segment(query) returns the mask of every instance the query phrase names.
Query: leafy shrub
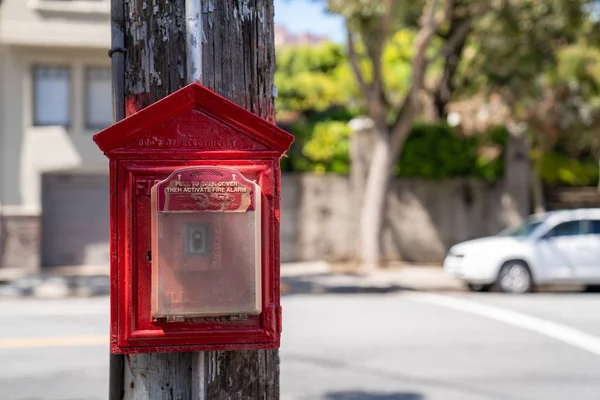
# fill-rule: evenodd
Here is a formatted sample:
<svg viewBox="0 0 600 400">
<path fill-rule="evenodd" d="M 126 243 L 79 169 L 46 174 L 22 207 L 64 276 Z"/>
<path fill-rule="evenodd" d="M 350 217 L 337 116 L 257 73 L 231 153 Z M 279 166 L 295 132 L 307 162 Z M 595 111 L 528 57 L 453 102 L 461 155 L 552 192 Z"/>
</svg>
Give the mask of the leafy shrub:
<svg viewBox="0 0 600 400">
<path fill-rule="evenodd" d="M 331 172 L 339 174 L 348 174 L 350 171 L 350 162 L 349 143 L 350 129 L 347 122 L 343 121 L 339 121 L 330 120 L 316 123 L 311 138 L 304 144 L 303 153 L 308 159 L 314 163 L 314 171 L 322 173 L 327 172 Z"/>
<path fill-rule="evenodd" d="M 552 186 L 593 186 L 597 184 L 599 176 L 598 163 L 596 160 L 590 158 L 584 159 L 573 158 L 555 151 L 545 154 L 542 161 L 542 166 L 541 173 L 543 182 Z"/>
<path fill-rule="evenodd" d="M 487 133 L 464 137 L 445 124 L 419 124 L 414 127 L 405 144 L 402 155 L 393 173 L 400 177 L 414 177 L 439 180 L 451 177 L 476 177 L 492 181 L 500 179 L 503 173 L 503 149 L 506 142 L 506 131 L 498 128 Z M 287 128 L 297 138 L 287 158 L 282 159 L 281 168 L 285 171 L 348 174 L 350 170 L 350 130 L 347 123 L 353 115 L 349 111 L 339 111 L 335 116 L 341 119 L 332 119 L 329 113 L 315 113 L 307 117 L 300 118 Z M 483 152 L 487 149 L 492 151 Z"/>
<path fill-rule="evenodd" d="M 500 179 L 503 174 L 503 149 L 506 142 L 507 132 L 503 129 L 495 129 L 488 132 L 465 137 L 458 134 L 455 130 L 444 124 L 420 124 L 414 126 L 412 132 L 407 139 L 400 159 L 395 170 L 395 175 L 403 177 L 416 177 L 439 180 L 451 177 L 477 177 L 492 181 Z M 483 152 L 487 148 L 495 151 Z"/>
</svg>

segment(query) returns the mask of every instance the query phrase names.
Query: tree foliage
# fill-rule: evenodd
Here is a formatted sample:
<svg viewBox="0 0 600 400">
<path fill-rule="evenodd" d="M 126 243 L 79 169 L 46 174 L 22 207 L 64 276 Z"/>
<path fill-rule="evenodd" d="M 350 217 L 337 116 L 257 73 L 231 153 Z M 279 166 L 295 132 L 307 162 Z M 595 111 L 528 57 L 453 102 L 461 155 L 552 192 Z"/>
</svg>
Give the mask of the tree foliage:
<svg viewBox="0 0 600 400">
<path fill-rule="evenodd" d="M 283 47 L 277 50 L 277 68 L 275 74 L 275 83 L 278 88 L 278 96 L 276 100 L 276 108 L 281 111 L 293 111 L 297 112 L 322 111 L 337 105 L 349 106 L 357 96 L 356 88 L 344 49 L 341 45 L 329 42 L 325 42 L 316 46 Z"/>
<path fill-rule="evenodd" d="M 461 86 L 475 91 L 500 94 L 512 110 L 514 119 L 526 121 L 536 119 L 537 107 L 541 107 L 540 111 L 555 107 L 554 111 L 562 126 L 566 127 L 573 119 L 572 111 L 579 115 L 579 110 L 572 106 L 582 105 L 597 95 L 597 74 L 594 66 L 597 62 L 596 50 L 589 40 L 599 33 L 597 24 L 586 11 L 592 0 L 550 0 L 541 2 L 536 0 L 503 0 L 488 12 L 474 19 L 474 30 L 469 40 L 470 57 L 465 57 L 461 66 Z M 550 135 L 556 129 L 545 129 Z"/>
<path fill-rule="evenodd" d="M 313 163 L 313 170 L 320 173 L 327 172 L 331 172 L 341 174 L 348 174 L 350 170 L 350 158 L 349 143 L 350 129 L 348 123 L 341 121 L 328 120 L 315 123 L 310 139 L 306 143 L 303 149 L 303 155 Z"/>
<path fill-rule="evenodd" d="M 597 45 L 599 29 L 598 21 L 590 13 L 590 7 L 596 3 L 591 0 L 506 0 L 495 2 L 489 11 L 473 20 L 473 31 L 468 40 L 469 50 L 460 67 L 458 86 L 464 88 L 462 94 L 484 93 L 500 95 L 511 111 L 506 124 L 511 130 L 531 133 L 533 170 L 532 186 L 536 211 L 544 210 L 542 179 L 558 182 L 561 174 L 554 174 L 552 179 L 543 170 L 549 167 L 548 159 L 561 159 L 549 154 L 560 139 L 582 144 L 582 138 L 590 139 L 596 136 L 596 126 L 598 102 Z"/>
</svg>

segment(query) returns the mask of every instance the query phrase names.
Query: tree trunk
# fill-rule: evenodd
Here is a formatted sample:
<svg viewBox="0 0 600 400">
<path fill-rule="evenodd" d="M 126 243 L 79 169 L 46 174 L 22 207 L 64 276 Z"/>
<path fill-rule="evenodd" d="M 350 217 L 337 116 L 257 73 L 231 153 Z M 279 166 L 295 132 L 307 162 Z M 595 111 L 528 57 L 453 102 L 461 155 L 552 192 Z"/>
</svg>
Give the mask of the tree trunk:
<svg viewBox="0 0 600 400">
<path fill-rule="evenodd" d="M 198 38 L 202 43 L 202 67 L 201 75 L 203 84 L 228 99 L 274 123 L 273 81 L 275 64 L 274 45 L 274 18 L 273 0 L 202 0 L 202 31 Z M 124 390 L 126 399 L 279 399 L 279 361 L 278 350 L 245 351 L 192 353 L 163 353 L 128 355 L 125 370 Z M 184 86 L 187 72 L 185 6 L 184 0 L 160 0 L 154 1 L 124 0 L 126 49 L 125 74 L 126 78 L 124 98 L 127 116 L 132 114 Z"/>
<path fill-rule="evenodd" d="M 382 256 L 381 245 L 381 235 L 383 224 L 384 216 L 387 210 L 386 205 L 386 198 L 391 177 L 392 161 L 392 156 L 390 140 L 388 132 L 377 132 L 377 136 L 373 148 L 363 198 L 361 213 L 360 227 L 361 241 L 361 249 L 360 260 L 362 272 L 369 273 L 378 268 Z"/>
<path fill-rule="evenodd" d="M 352 32 L 348 31 L 348 50 L 351 66 L 367 105 L 370 117 L 374 123 L 377 135 L 374 142 L 363 198 L 360 223 L 360 261 L 362 272 L 369 273 L 379 266 L 382 254 L 381 247 L 381 237 L 384 216 L 386 212 L 386 200 L 393 164 L 400 152 L 406 138 L 410 132 L 414 119 L 419 107 L 419 95 L 423 87 L 423 83 L 429 60 L 426 55 L 429 44 L 438 27 L 436 19 L 436 0 L 426 2 L 421 19 L 421 26 L 415 38 L 412 63 L 412 79 L 411 86 L 401 107 L 397 110 L 396 121 L 389 128 L 387 124 L 387 116 L 393 111 L 387 103 L 381 75 L 381 61 L 383 45 L 387 39 L 387 16 L 382 19 L 382 28 L 376 41 L 363 39 L 367 47 L 367 52 L 373 70 L 372 82 L 366 82 L 361 70 L 359 60 L 355 50 Z M 387 1 L 388 13 L 393 11 L 393 2 Z"/>
<path fill-rule="evenodd" d="M 543 152 L 544 151 L 540 150 L 534 162 L 532 174 L 532 186 L 533 208 L 535 213 L 541 213 L 546 212 L 543 185 L 541 173 L 542 173 Z"/>
</svg>

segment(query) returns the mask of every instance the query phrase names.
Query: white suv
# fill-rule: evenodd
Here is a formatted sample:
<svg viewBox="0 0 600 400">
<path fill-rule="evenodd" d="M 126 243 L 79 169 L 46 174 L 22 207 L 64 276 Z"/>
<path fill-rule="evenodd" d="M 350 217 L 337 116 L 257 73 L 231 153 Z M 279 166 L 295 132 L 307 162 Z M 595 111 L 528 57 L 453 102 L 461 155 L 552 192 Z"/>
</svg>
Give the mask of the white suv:
<svg viewBox="0 0 600 400">
<path fill-rule="evenodd" d="M 444 268 L 446 272 L 466 282 L 472 290 L 485 291 L 496 285 L 498 289 L 505 292 L 520 293 L 532 291 L 536 284 L 567 284 L 600 285 L 600 207 L 591 209 L 563 210 L 533 215 L 520 227 L 502 232 L 496 236 L 473 240 L 457 244 L 450 249 L 444 263 Z"/>
</svg>

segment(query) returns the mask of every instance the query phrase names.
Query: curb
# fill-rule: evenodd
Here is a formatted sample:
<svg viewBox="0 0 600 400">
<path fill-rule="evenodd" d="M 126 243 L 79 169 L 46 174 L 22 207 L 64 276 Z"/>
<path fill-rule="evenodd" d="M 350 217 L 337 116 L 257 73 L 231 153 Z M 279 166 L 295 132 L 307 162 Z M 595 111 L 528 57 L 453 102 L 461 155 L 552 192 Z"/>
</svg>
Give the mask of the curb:
<svg viewBox="0 0 600 400">
<path fill-rule="evenodd" d="M 466 290 L 461 282 L 446 275 L 441 267 L 435 266 L 401 266 L 379 270 L 372 274 L 366 275 L 338 272 L 328 263 L 324 262 L 317 263 L 299 263 L 282 267 L 281 280 L 282 295 L 305 294 L 314 294 L 337 293 L 341 294 L 358 293 L 387 293 L 403 291 L 452 292 L 461 292 Z"/>
<path fill-rule="evenodd" d="M 72 297 L 85 297 L 104 296 L 109 294 L 110 288 L 110 280 L 108 275 L 87 275 L 83 276 L 63 275 L 46 275 L 42 276 L 31 276 L 18 278 L 7 284 L 0 285 L 0 297 L 29 297 L 49 299 Z"/>
</svg>

